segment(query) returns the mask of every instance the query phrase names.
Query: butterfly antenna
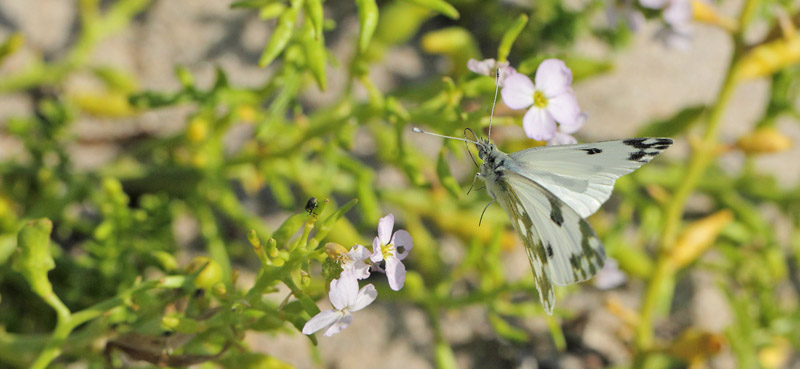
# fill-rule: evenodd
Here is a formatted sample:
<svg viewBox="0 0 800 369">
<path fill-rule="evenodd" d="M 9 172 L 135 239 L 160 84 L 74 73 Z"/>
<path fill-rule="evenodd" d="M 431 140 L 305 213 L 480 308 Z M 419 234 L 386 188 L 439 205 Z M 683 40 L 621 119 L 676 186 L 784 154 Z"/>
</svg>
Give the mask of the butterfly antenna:
<svg viewBox="0 0 800 369">
<path fill-rule="evenodd" d="M 471 152 L 467 143 L 465 143 L 466 148 L 469 155 L 474 164 L 475 164 L 476 168 L 480 168 Z M 469 128 L 465 128 L 464 133 L 464 138 L 467 139 L 467 131 L 471 132 L 475 138 L 475 135 L 473 131 Z"/>
<path fill-rule="evenodd" d="M 426 134 L 438 137 L 449 139 L 453 139 L 479 145 L 479 142 L 466 139 L 467 138 L 461 138 L 452 136 L 448 136 L 434 133 L 422 130 L 422 129 L 413 126 L 412 130 L 413 132 L 418 133 Z"/>
<path fill-rule="evenodd" d="M 493 114 L 495 109 L 499 86 L 500 69 L 498 67 L 496 70 L 495 81 L 496 87 L 492 106 L 490 116 L 490 122 L 488 132 L 488 137 L 491 138 L 491 130 L 492 126 Z"/>
</svg>

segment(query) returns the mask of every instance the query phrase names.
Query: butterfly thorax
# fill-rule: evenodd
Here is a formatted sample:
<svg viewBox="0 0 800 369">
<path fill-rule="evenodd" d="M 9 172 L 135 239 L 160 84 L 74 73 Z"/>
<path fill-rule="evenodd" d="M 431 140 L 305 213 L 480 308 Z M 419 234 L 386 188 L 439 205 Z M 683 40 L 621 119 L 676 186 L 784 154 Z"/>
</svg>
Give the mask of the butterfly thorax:
<svg viewBox="0 0 800 369">
<path fill-rule="evenodd" d="M 508 155 L 497 149 L 495 145 L 488 140 L 484 139 L 477 144 L 479 158 L 483 161 L 480 170 L 480 177 L 487 183 L 487 188 L 494 198 L 494 188 L 498 180 L 503 176 L 503 172 L 509 169 L 509 166 L 513 166 L 513 161 Z"/>
</svg>

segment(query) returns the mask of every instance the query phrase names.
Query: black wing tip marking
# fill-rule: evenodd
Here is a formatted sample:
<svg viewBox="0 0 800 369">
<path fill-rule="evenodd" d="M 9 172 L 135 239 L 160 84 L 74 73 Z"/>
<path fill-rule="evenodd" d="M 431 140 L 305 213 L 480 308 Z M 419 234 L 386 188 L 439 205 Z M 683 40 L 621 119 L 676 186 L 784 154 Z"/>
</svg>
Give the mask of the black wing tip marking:
<svg viewBox="0 0 800 369">
<path fill-rule="evenodd" d="M 623 144 L 630 146 L 639 151 L 631 151 L 627 160 L 636 162 L 645 163 L 649 162 L 649 160 L 658 155 L 662 151 L 670 147 L 674 141 L 670 138 L 632 138 L 622 141 Z M 647 150 L 656 150 L 654 151 L 645 151 Z"/>
<path fill-rule="evenodd" d="M 552 246 L 548 243 L 546 247 L 546 251 L 548 256 L 551 258 L 554 256 L 554 252 Z"/>
<path fill-rule="evenodd" d="M 590 155 L 598 154 L 603 152 L 601 149 L 597 148 L 585 148 L 587 149 L 582 149 L 580 150 L 586 151 L 587 154 Z"/>
</svg>

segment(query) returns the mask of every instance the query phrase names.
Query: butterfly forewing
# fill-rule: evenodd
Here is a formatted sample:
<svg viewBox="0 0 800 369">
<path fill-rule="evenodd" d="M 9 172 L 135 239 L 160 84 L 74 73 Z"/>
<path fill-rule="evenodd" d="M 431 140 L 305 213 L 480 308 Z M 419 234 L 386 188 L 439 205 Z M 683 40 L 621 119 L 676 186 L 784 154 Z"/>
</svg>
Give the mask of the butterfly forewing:
<svg viewBox="0 0 800 369">
<path fill-rule="evenodd" d="M 634 138 L 630 139 L 583 144 L 538 147 L 509 154 L 519 166 L 518 173 L 534 181 L 548 190 L 574 210 L 582 219 L 597 211 L 602 204 L 610 197 L 616 179 L 637 169 L 654 158 L 674 142 L 670 138 Z"/>
</svg>

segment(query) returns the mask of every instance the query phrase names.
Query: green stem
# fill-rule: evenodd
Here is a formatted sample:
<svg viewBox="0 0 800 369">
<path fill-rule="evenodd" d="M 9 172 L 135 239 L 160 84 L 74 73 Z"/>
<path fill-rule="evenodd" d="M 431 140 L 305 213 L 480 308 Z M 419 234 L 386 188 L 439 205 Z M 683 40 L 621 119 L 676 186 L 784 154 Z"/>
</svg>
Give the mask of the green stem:
<svg viewBox="0 0 800 369">
<path fill-rule="evenodd" d="M 742 53 L 742 45 L 739 34 L 734 34 L 734 51 L 722 85 L 715 103 L 707 115 L 706 130 L 701 140 L 692 147 L 694 151 L 683 179 L 665 210 L 664 228 L 660 238 L 660 247 L 655 269 L 648 284 L 642 301 L 639 324 L 636 331 L 636 337 L 637 357 L 634 363 L 634 367 L 642 367 L 645 353 L 653 348 L 654 343 L 653 334 L 653 322 L 657 306 L 661 304 L 660 299 L 667 284 L 677 270 L 671 264 L 668 257 L 677 239 L 682 219 L 684 208 L 689 197 L 694 191 L 698 183 L 716 156 L 718 135 L 721 121 L 727 106 L 738 82 L 736 75 L 737 64 Z M 745 10 L 752 9 L 752 5 L 745 5 Z"/>
<path fill-rule="evenodd" d="M 157 288 L 177 288 L 183 286 L 185 282 L 185 277 L 181 276 L 171 276 L 162 278 L 158 280 L 144 283 L 120 294 L 120 296 L 99 303 L 74 314 L 70 314 L 68 309 L 55 296 L 55 298 L 61 306 L 57 308 L 49 298 L 45 300 L 55 308 L 58 315 L 58 319 L 56 327 L 46 344 L 44 348 L 34 362 L 30 367 L 32 369 L 44 369 L 56 358 L 63 352 L 62 348 L 67 338 L 75 328 L 89 321 L 101 316 L 110 310 L 123 304 L 126 297 L 141 291 Z"/>
</svg>

